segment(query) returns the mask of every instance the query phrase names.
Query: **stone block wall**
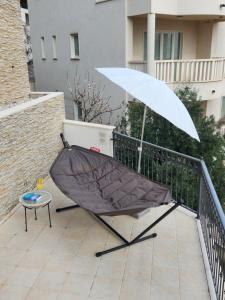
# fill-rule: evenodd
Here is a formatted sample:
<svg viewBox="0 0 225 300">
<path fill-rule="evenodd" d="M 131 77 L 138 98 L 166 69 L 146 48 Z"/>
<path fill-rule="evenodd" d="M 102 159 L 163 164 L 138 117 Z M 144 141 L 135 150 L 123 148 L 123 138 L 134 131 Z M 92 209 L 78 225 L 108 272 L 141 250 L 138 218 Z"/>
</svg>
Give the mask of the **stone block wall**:
<svg viewBox="0 0 225 300">
<path fill-rule="evenodd" d="M 62 149 L 62 144 L 59 135 L 63 130 L 64 108 L 64 98 L 62 93 L 51 93 L 44 96 L 37 98 L 4 111 L 0 112 L 0 202 L 0 218 L 9 212 L 18 202 L 19 196 L 23 193 L 31 189 L 35 186 L 37 178 L 46 176 L 52 163 L 56 157 L 58 152 Z"/>
<path fill-rule="evenodd" d="M 17 99 L 23 98 L 28 99 L 30 89 L 29 85 L 28 72 L 26 60 L 24 40 L 24 36 L 21 17 L 20 8 L 20 0 L 1 0 L 0 3 L 0 72 L 0 106 L 6 104 L 10 103 Z"/>
</svg>

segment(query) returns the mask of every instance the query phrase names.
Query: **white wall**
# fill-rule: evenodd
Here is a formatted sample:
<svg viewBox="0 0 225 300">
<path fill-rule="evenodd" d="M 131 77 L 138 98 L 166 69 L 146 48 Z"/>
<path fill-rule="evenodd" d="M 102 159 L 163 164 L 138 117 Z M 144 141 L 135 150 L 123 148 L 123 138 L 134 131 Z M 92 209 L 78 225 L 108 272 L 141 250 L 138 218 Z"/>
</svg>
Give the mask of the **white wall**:
<svg viewBox="0 0 225 300">
<path fill-rule="evenodd" d="M 70 145 L 77 145 L 85 148 L 90 149 L 90 147 L 95 147 L 100 149 L 102 153 L 113 157 L 113 148 L 112 133 L 115 128 L 114 126 L 110 126 L 92 123 L 81 122 L 77 121 L 64 120 L 64 134 L 66 139 Z"/>
<path fill-rule="evenodd" d="M 216 121 L 218 121 L 221 117 L 221 97 L 215 100 L 207 101 L 207 105 L 206 114 L 207 116 L 214 115 Z"/>
<path fill-rule="evenodd" d="M 212 57 L 225 57 L 225 22 L 218 22 L 220 23 L 216 23 L 213 25 L 212 42 L 212 46 L 211 53 Z"/>
<path fill-rule="evenodd" d="M 219 0 L 178 0 L 178 11 L 177 9 L 178 14 L 189 15 L 187 14 L 204 15 L 214 15 L 216 16 L 221 14 L 225 15 L 225 9 L 220 9 L 220 4 L 224 3 L 223 1 Z M 154 1 L 164 2 L 164 0 L 156 0 Z"/>
<path fill-rule="evenodd" d="M 151 0 L 151 12 L 154 13 L 168 14 L 172 14 L 176 15 L 177 13 L 178 5 L 178 1 L 180 0 Z"/>
</svg>

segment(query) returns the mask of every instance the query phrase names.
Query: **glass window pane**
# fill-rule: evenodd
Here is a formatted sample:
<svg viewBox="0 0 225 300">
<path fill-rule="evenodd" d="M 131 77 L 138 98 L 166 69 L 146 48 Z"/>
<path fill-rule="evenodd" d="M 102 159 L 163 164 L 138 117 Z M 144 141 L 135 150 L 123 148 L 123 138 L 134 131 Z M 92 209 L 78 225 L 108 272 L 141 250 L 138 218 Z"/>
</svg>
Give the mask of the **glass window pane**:
<svg viewBox="0 0 225 300">
<path fill-rule="evenodd" d="M 155 60 L 160 60 L 160 52 L 161 44 L 160 46 L 161 34 L 157 32 L 156 31 L 155 40 Z"/>
<path fill-rule="evenodd" d="M 75 35 L 74 36 L 74 42 L 75 56 L 79 56 L 79 43 L 78 34 L 77 34 Z"/>
<path fill-rule="evenodd" d="M 180 59 L 181 57 L 181 49 L 182 41 L 182 37 L 180 32 L 175 32 L 174 35 L 174 59 Z"/>
<path fill-rule="evenodd" d="M 164 33 L 163 38 L 163 59 L 166 60 L 170 60 L 172 56 L 172 33 Z"/>
<path fill-rule="evenodd" d="M 147 32 L 144 32 L 144 61 L 147 61 L 147 56 L 148 58 L 147 51 Z"/>
</svg>

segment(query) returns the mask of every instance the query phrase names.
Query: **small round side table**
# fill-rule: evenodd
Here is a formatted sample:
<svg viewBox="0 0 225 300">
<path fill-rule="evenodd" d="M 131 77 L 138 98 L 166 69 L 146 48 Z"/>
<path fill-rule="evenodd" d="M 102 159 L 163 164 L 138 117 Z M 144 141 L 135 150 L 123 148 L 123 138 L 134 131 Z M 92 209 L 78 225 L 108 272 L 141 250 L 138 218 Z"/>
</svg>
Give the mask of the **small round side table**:
<svg viewBox="0 0 225 300">
<path fill-rule="evenodd" d="M 19 202 L 21 203 L 25 210 L 25 231 L 27 231 L 27 209 L 34 209 L 35 211 L 35 220 L 37 220 L 37 213 L 36 211 L 38 208 L 47 206 L 48 208 L 49 223 L 50 227 L 52 227 L 51 222 L 50 207 L 50 203 L 52 199 L 52 194 L 46 191 L 35 191 L 35 193 L 37 193 L 42 197 L 36 201 L 32 202 L 26 201 L 22 198 L 28 193 L 26 193 L 21 196 L 20 195 Z"/>
</svg>

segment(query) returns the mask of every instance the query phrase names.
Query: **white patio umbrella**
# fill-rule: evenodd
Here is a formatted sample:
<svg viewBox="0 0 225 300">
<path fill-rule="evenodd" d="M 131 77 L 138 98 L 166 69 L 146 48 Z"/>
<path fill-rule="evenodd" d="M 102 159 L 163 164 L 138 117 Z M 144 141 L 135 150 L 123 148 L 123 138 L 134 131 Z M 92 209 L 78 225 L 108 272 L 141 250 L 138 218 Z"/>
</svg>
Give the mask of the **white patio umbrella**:
<svg viewBox="0 0 225 300">
<path fill-rule="evenodd" d="M 132 69 L 126 68 L 96 68 L 97 71 L 122 88 L 132 96 L 142 102 L 146 105 L 144 112 L 142 129 L 141 140 L 139 150 L 139 155 L 138 172 L 140 172 L 142 151 L 143 138 L 144 132 L 146 113 L 146 106 L 165 118 L 177 127 L 185 132 L 190 136 L 198 141 L 200 141 L 197 131 L 193 122 L 186 108 L 181 101 L 176 95 L 165 83 L 161 81 L 156 79 L 148 74 L 137 71 Z"/>
</svg>

